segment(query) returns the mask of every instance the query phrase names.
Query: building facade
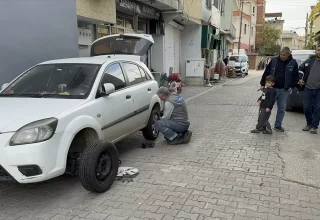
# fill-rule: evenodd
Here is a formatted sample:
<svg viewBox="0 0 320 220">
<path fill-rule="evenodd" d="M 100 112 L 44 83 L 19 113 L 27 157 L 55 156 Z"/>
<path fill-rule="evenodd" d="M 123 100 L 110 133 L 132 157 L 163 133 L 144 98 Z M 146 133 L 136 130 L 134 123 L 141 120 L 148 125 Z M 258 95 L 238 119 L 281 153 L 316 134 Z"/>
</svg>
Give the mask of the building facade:
<svg viewBox="0 0 320 220">
<path fill-rule="evenodd" d="M 262 42 L 261 35 L 261 31 L 263 24 L 264 26 L 265 20 L 266 2 L 265 0 L 257 0 L 257 13 L 256 30 L 255 48 L 256 53 L 258 50 L 259 52 L 259 46 L 260 46 Z"/>
<path fill-rule="evenodd" d="M 238 10 L 233 11 L 233 24 L 235 27 L 237 31 L 236 32 L 236 38 L 234 41 L 234 49 L 244 49 L 248 52 L 246 53 L 251 53 L 255 51 L 256 26 L 257 22 L 257 0 L 250 0 L 246 1 L 243 1 L 240 3 L 244 5 Z M 239 44 L 239 38 L 240 40 L 240 47 Z"/>
<path fill-rule="evenodd" d="M 233 48 L 233 43 L 236 38 L 236 29 L 234 25 L 233 24 L 233 19 L 232 21 L 233 15 L 233 11 L 236 11 L 240 9 L 239 6 L 240 6 L 238 1 L 236 0 L 232 0 L 234 1 L 226 1 L 224 6 L 225 7 L 221 9 L 221 27 L 220 31 L 221 43 L 221 57 L 225 57 L 229 55 Z"/>
<path fill-rule="evenodd" d="M 292 50 L 300 50 L 304 49 L 305 41 L 304 37 L 299 36 L 295 31 L 283 31 L 281 35 L 281 46 L 284 47 L 288 47 Z"/>
<path fill-rule="evenodd" d="M 0 50 L 2 55 L 0 61 L 0 84 L 7 83 L 27 69 L 34 65 L 47 60 L 74 57 L 78 57 L 77 17 L 76 10 L 76 0 L 61 1 L 43 0 L 30 0 L 26 1 L 0 1 L 0 16 L 1 14 L 0 25 L 2 28 L 0 46 Z"/>
</svg>

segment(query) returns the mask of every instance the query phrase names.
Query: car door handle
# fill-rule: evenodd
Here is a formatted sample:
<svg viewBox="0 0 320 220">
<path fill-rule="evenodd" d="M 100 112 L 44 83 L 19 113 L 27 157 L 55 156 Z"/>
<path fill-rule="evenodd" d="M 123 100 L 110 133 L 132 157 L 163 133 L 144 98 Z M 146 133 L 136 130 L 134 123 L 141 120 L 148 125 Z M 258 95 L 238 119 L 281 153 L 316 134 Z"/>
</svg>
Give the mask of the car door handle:
<svg viewBox="0 0 320 220">
<path fill-rule="evenodd" d="M 148 91 L 151 91 L 151 88 L 148 88 Z"/>
<path fill-rule="evenodd" d="M 126 98 L 127 99 L 131 99 L 131 95 L 127 95 Z"/>
</svg>

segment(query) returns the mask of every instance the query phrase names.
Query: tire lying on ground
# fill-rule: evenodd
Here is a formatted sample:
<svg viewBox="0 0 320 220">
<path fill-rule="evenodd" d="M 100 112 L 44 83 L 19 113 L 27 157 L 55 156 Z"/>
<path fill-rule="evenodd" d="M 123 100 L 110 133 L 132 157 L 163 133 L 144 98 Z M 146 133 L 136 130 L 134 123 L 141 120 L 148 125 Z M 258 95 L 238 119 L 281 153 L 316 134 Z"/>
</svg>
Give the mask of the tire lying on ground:
<svg viewBox="0 0 320 220">
<path fill-rule="evenodd" d="M 82 184 L 85 189 L 92 192 L 102 193 L 108 190 L 111 186 L 115 180 L 117 176 L 119 165 L 119 157 L 118 152 L 114 144 L 106 141 L 99 141 L 86 148 L 81 158 L 80 162 L 79 173 L 79 177 Z"/>
</svg>

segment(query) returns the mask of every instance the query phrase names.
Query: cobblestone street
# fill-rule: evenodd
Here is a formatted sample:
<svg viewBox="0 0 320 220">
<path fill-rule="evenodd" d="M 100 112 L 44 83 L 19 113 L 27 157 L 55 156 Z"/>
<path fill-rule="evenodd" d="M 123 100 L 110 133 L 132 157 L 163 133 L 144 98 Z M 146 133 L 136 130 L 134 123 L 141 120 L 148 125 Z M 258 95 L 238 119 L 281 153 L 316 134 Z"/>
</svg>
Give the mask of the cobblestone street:
<svg viewBox="0 0 320 220">
<path fill-rule="evenodd" d="M 116 181 L 110 190 L 103 194 L 95 194 L 85 191 L 76 177 L 63 176 L 43 183 L 24 185 L 0 183 L 0 220 L 17 219 L 21 220 L 56 219 L 108 219 L 112 220 L 123 219 L 140 219 L 169 220 L 173 219 L 210 220 L 271 220 L 320 219 L 320 203 L 319 178 L 314 177 L 313 182 L 303 181 L 304 177 L 296 180 L 295 173 L 299 172 L 299 163 L 295 169 L 291 169 L 299 160 L 287 152 L 291 150 L 289 143 L 296 136 L 301 144 L 312 141 L 319 142 L 318 137 L 312 137 L 308 134 L 301 134 L 301 129 L 305 122 L 303 114 L 297 113 L 288 113 L 283 124 L 287 132 L 270 135 L 256 135 L 249 133 L 256 123 L 259 108 L 256 103 L 258 96 L 259 80 L 258 76 L 245 79 L 236 79 L 222 85 L 216 85 L 212 88 L 201 88 L 183 87 L 183 94 L 187 100 L 193 134 L 192 140 L 188 145 L 174 146 L 167 146 L 161 136 L 154 148 L 143 149 L 141 145 L 144 141 L 142 135 L 136 134 L 117 144 L 122 162 L 121 166 L 137 167 L 141 173 L 129 182 Z M 274 123 L 275 110 L 274 109 L 270 123 Z M 319 152 L 315 149 L 312 154 L 317 157 Z"/>
</svg>

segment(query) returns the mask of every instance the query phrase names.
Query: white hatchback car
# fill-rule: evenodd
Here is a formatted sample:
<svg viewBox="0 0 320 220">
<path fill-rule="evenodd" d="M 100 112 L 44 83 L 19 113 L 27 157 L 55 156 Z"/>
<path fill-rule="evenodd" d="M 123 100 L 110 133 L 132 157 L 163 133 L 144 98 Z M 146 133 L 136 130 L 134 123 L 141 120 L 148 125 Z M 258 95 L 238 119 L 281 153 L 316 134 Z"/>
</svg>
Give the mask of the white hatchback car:
<svg viewBox="0 0 320 220">
<path fill-rule="evenodd" d="M 4 85 L 0 94 L 0 180 L 15 180 L 20 183 L 30 183 L 44 181 L 62 175 L 66 173 L 79 176 L 83 186 L 88 190 L 96 192 L 103 192 L 109 189 L 116 177 L 119 165 L 118 153 L 114 143 L 141 129 L 146 140 L 155 140 L 158 136 L 158 132 L 154 127 L 154 123 L 160 118 L 160 100 L 157 95 L 158 85 L 145 64 L 139 60 L 147 53 L 153 44 L 153 38 L 149 35 L 127 34 L 124 35 L 113 35 L 99 39 L 93 43 L 91 53 L 93 57 L 56 60 L 44 62 L 29 69 L 8 84 Z"/>
</svg>

